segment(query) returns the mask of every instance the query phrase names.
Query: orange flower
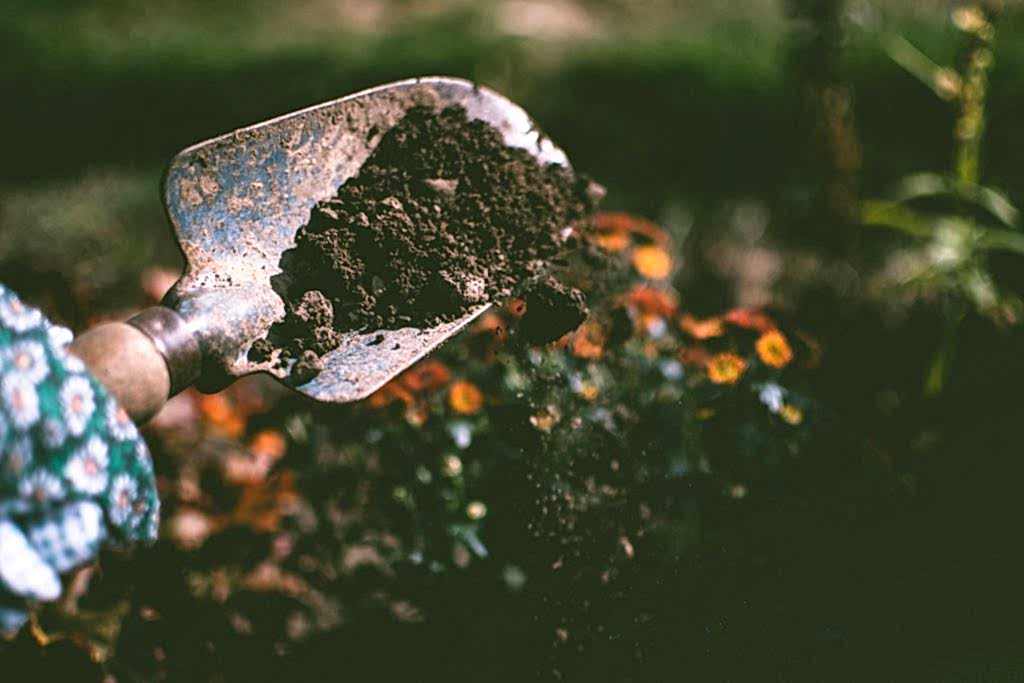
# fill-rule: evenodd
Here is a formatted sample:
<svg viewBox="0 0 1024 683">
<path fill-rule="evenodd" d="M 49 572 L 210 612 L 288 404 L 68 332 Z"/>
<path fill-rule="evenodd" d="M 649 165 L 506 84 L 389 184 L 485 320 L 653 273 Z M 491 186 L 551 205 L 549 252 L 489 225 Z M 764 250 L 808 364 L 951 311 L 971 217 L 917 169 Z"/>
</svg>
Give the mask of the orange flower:
<svg viewBox="0 0 1024 683">
<path fill-rule="evenodd" d="M 639 274 L 650 279 L 662 279 L 668 277 L 672 269 L 672 258 L 664 248 L 654 245 L 639 246 L 634 250 L 632 258 L 634 266 Z"/>
<path fill-rule="evenodd" d="M 578 357 L 588 359 L 596 359 L 601 357 L 606 339 L 603 331 L 599 325 L 588 319 L 572 335 L 572 353 Z"/>
<path fill-rule="evenodd" d="M 510 300 L 506 303 L 505 308 L 506 311 L 515 318 L 520 318 L 524 316 L 527 310 L 527 305 L 525 301 L 519 298 Z"/>
<path fill-rule="evenodd" d="M 674 294 L 642 285 L 637 285 L 628 293 L 627 301 L 643 313 L 653 314 L 665 317 L 673 315 L 676 310 L 678 303 Z"/>
<path fill-rule="evenodd" d="M 478 333 L 497 336 L 503 339 L 506 335 L 505 324 L 500 315 L 492 312 L 488 312 L 480 317 L 473 325 L 472 330 Z"/>
<path fill-rule="evenodd" d="M 199 406 L 202 416 L 208 421 L 215 424 L 219 424 L 229 420 L 233 412 L 232 405 L 224 393 L 217 393 L 213 394 L 204 394 L 199 397 Z"/>
<path fill-rule="evenodd" d="M 624 250 L 630 246 L 631 241 L 628 234 L 620 232 L 600 232 L 595 239 L 596 244 L 601 248 L 609 252 L 619 252 Z"/>
<path fill-rule="evenodd" d="M 383 386 L 367 398 L 367 403 L 371 408 L 378 409 L 383 408 L 400 399 L 407 404 L 412 402 L 414 398 L 410 392 L 399 384 L 396 379 Z"/>
<path fill-rule="evenodd" d="M 246 424 L 245 416 L 241 414 L 231 400 L 229 400 L 224 392 L 202 395 L 199 399 L 199 407 L 201 413 L 207 422 L 229 436 L 238 437 L 244 433 Z"/>
<path fill-rule="evenodd" d="M 682 318 L 679 322 L 680 329 L 690 336 L 699 340 L 703 340 L 720 337 L 724 334 L 724 326 L 721 319 L 716 317 L 703 320 L 699 320 L 687 313 Z"/>
<path fill-rule="evenodd" d="M 734 353 L 719 353 L 710 359 L 707 365 L 708 376 L 711 381 L 716 384 L 734 384 L 740 379 L 746 368 L 746 362 Z"/>
<path fill-rule="evenodd" d="M 263 430 L 254 435 L 249 444 L 249 450 L 257 459 L 264 459 L 272 462 L 277 460 L 282 457 L 285 452 L 287 444 L 284 435 L 278 431 L 269 429 Z"/>
<path fill-rule="evenodd" d="M 483 396 L 478 387 L 469 381 L 461 380 L 454 383 L 451 387 L 449 393 L 449 403 L 452 409 L 461 414 L 474 414 L 480 411 L 483 404 Z"/>
<path fill-rule="evenodd" d="M 667 244 L 669 240 L 667 235 L 663 229 L 654 223 L 645 219 L 622 212 L 605 212 L 596 215 L 593 220 L 593 225 L 599 232 L 606 233 L 633 234 L 642 236 L 653 242 L 660 244 Z"/>
<path fill-rule="evenodd" d="M 449 381 L 451 374 L 448 368 L 438 360 L 426 360 L 408 370 L 397 378 L 397 382 L 413 393 L 440 388 Z"/>
<path fill-rule="evenodd" d="M 793 359 L 793 353 L 791 347 L 783 334 L 775 329 L 761 335 L 755 345 L 758 356 L 765 364 L 775 368 L 783 368 Z"/>
<path fill-rule="evenodd" d="M 744 328 L 763 332 L 777 328 L 775 324 L 769 317 L 758 311 L 751 309 L 735 309 L 730 311 L 724 316 L 724 320 L 729 323 Z"/>
</svg>

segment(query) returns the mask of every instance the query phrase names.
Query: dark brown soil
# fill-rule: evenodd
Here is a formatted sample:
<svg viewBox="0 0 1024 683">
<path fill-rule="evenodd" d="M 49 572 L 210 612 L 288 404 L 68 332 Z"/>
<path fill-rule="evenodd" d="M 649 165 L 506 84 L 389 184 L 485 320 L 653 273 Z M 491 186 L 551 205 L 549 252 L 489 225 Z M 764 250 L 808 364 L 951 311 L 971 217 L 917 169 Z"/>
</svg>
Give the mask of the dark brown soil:
<svg viewBox="0 0 1024 683">
<path fill-rule="evenodd" d="M 584 296 L 579 290 L 568 286 L 549 276 L 529 286 L 525 292 L 526 311 L 519 323 L 518 332 L 523 340 L 532 344 L 542 344 L 552 342 L 578 327 L 586 317 L 588 312 Z"/>
<path fill-rule="evenodd" d="M 286 303 L 286 318 L 274 325 L 269 338 L 254 345 L 250 358 L 265 361 L 279 347 L 283 358 L 303 357 L 303 375 L 316 374 L 315 357 L 336 347 L 343 332 L 432 326 L 460 317 L 476 304 L 508 298 L 528 280 L 537 281 L 529 304 L 536 313 L 530 314 L 529 337 L 539 340 L 555 339 L 581 322 L 582 296 L 541 276 L 565 248 L 568 229 L 584 220 L 594 209 L 588 181 L 557 165 L 542 166 L 525 150 L 506 147 L 500 133 L 482 121 L 470 121 L 462 108 L 448 108 L 439 113 L 427 108 L 413 108 L 382 140 L 357 174 L 340 187 L 336 195 L 315 205 L 308 224 L 298 231 L 295 247 L 284 254 L 274 286 Z"/>
</svg>

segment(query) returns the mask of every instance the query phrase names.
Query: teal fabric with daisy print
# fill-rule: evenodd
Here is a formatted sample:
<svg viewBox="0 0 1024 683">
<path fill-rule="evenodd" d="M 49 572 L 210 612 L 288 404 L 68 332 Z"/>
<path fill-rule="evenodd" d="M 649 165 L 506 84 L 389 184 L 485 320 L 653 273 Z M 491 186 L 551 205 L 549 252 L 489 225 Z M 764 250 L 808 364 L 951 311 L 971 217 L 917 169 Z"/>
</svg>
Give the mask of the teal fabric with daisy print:
<svg viewBox="0 0 1024 683">
<path fill-rule="evenodd" d="M 159 505 L 149 451 L 132 421 L 78 358 L 65 349 L 72 336 L 67 329 L 48 323 L 39 311 L 26 305 L 0 284 L 0 631 L 11 631 L 24 623 L 26 601 L 56 599 L 61 594 L 58 574 L 90 561 L 103 544 L 153 543 L 157 536 Z"/>
</svg>

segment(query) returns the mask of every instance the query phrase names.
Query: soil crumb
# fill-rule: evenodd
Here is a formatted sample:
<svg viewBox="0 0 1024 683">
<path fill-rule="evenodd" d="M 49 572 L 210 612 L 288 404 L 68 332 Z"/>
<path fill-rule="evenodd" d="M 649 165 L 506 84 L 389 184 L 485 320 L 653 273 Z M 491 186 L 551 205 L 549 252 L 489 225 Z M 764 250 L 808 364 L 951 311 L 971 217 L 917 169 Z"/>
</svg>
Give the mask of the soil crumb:
<svg viewBox="0 0 1024 683">
<path fill-rule="evenodd" d="M 286 317 L 274 325 L 268 338 L 254 344 L 249 358 L 262 363 L 280 349 L 279 359 L 302 358 L 302 377 L 316 375 L 319 356 L 338 346 L 345 332 L 432 326 L 459 318 L 475 305 L 508 298 L 530 280 L 537 281 L 528 300 L 529 337 L 538 341 L 556 339 L 579 324 L 585 309 L 581 295 L 542 275 L 565 248 L 569 229 L 585 220 L 596 206 L 589 181 L 560 166 L 539 164 L 526 150 L 506 146 L 500 133 L 484 121 L 470 120 L 460 106 L 440 111 L 418 106 L 387 132 L 357 174 L 343 184 L 334 197 L 315 204 L 309 222 L 297 233 L 296 246 L 282 255 L 282 272 L 272 283 L 286 304 Z"/>
<path fill-rule="evenodd" d="M 543 344 L 552 342 L 575 329 L 583 322 L 588 313 L 584 296 L 580 290 L 566 286 L 553 277 L 548 276 L 529 286 L 524 295 L 526 310 L 519 324 L 518 331 L 524 341 L 533 344 Z"/>
</svg>

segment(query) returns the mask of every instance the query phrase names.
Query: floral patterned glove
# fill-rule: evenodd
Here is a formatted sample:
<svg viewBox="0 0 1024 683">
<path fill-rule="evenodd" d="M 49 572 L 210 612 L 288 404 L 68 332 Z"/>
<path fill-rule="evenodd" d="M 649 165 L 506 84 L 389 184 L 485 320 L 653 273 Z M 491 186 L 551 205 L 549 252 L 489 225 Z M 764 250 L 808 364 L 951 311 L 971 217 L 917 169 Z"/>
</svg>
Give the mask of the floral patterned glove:
<svg viewBox="0 0 1024 683">
<path fill-rule="evenodd" d="M 27 609 L 33 601 L 54 601 L 61 594 L 60 574 L 92 560 L 102 545 L 156 541 L 159 507 L 149 452 L 130 418 L 77 358 L 64 349 L 73 337 L 68 329 L 49 324 L 39 311 L 28 307 L 0 284 L 0 633 L 16 632 L 28 619 Z"/>
</svg>

